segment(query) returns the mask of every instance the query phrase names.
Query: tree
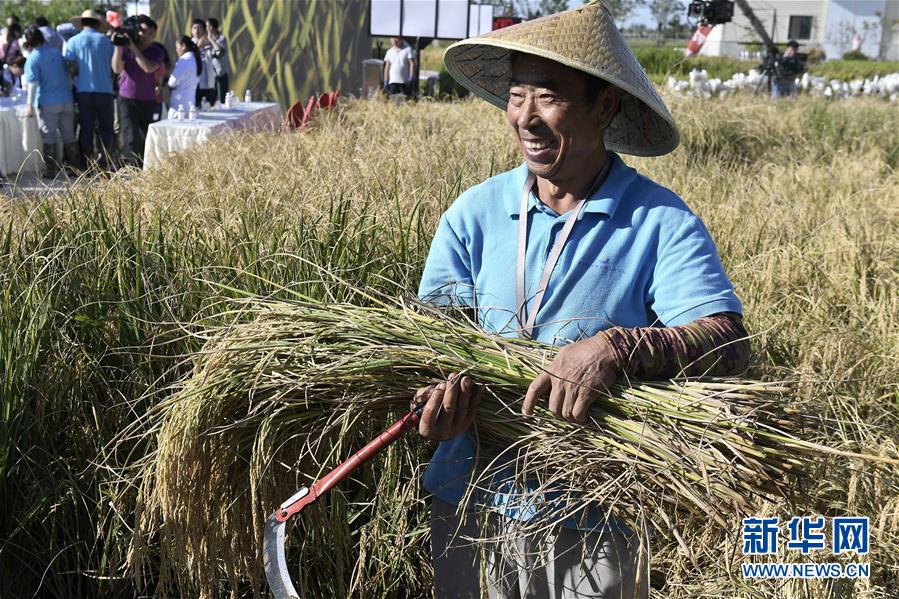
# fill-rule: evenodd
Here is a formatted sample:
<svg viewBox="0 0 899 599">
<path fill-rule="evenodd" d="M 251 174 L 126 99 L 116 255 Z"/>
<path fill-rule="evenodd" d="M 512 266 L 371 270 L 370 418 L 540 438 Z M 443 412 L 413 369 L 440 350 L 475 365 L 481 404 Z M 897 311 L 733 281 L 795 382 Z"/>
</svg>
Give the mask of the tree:
<svg viewBox="0 0 899 599">
<path fill-rule="evenodd" d="M 493 4 L 499 7 L 499 12 L 504 16 L 516 16 L 528 20 L 545 16 L 569 9 L 569 0 L 499 0 Z"/>
<path fill-rule="evenodd" d="M 690 37 L 693 31 L 690 25 L 681 20 L 681 15 L 676 13 L 675 13 L 667 24 L 669 37 L 677 39 L 685 39 Z"/>
<path fill-rule="evenodd" d="M 660 46 L 664 41 L 665 33 L 665 29 L 671 20 L 673 16 L 683 11 L 684 7 L 679 0 L 651 0 L 649 6 L 650 12 L 656 23 L 658 28 L 658 42 Z"/>
<path fill-rule="evenodd" d="M 24 26 L 33 22 L 36 17 L 43 16 L 54 26 L 66 22 L 72 17 L 81 14 L 84 9 L 96 7 L 97 0 L 0 0 L 0 18 L 4 26 L 6 16 L 13 14 L 17 15 Z"/>
<path fill-rule="evenodd" d="M 636 7 L 645 4 L 647 0 L 603 0 L 603 2 L 609 11 L 614 20 L 620 25 L 631 13 Z"/>
<path fill-rule="evenodd" d="M 569 8 L 569 4 L 568 0 L 540 0 L 537 9 L 541 16 L 545 16 L 559 12 L 565 11 Z"/>
</svg>

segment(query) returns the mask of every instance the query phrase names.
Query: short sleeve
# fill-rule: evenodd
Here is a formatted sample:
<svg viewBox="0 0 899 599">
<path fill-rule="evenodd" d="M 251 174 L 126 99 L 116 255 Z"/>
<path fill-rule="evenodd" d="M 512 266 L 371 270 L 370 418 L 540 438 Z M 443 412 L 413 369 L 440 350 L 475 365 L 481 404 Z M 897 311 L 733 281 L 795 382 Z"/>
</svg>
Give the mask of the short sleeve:
<svg viewBox="0 0 899 599">
<path fill-rule="evenodd" d="M 30 56 L 26 62 L 24 70 L 24 79 L 29 82 L 34 83 L 38 82 L 40 75 L 40 67 L 36 55 L 33 55 L 33 60 Z"/>
<path fill-rule="evenodd" d="M 648 293 L 648 306 L 665 326 L 677 326 L 689 323 L 699 318 L 721 312 L 734 312 L 742 315 L 742 307 L 724 270 L 710 234 L 700 219 L 685 208 L 678 211 L 672 226 L 663 229 L 659 241 L 659 249 Z"/>
<path fill-rule="evenodd" d="M 457 233 L 452 227 L 445 213 L 441 218 L 427 257 L 418 293 L 420 300 L 437 305 L 474 306 L 473 282 L 469 252 Z"/>
</svg>

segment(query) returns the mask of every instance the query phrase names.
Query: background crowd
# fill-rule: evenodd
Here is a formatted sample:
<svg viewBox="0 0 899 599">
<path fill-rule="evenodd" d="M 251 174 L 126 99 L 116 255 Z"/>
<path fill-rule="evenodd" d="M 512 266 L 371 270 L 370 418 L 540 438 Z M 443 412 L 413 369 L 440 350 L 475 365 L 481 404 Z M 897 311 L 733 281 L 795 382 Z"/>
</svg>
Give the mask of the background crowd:
<svg viewBox="0 0 899 599">
<path fill-rule="evenodd" d="M 167 107 L 186 110 L 191 106 L 222 104 L 229 89 L 230 68 L 226 40 L 215 18 L 195 19 L 191 26 L 191 35 L 178 38 L 172 53 L 156 40 L 158 28 L 156 22 L 144 14 L 122 20 L 118 13 L 107 13 L 107 18 L 89 10 L 53 28 L 44 17 L 24 26 L 15 15 L 8 16 L 0 35 L 0 60 L 3 70 L 0 80 L 0 94 L 27 101 L 26 115 L 37 119 L 43 139 L 47 176 L 54 178 L 62 166 L 74 173 L 92 163 L 111 171 L 124 161 L 141 165 L 149 124 L 161 119 Z M 62 140 L 62 157 L 58 155 L 58 137 Z"/>
</svg>

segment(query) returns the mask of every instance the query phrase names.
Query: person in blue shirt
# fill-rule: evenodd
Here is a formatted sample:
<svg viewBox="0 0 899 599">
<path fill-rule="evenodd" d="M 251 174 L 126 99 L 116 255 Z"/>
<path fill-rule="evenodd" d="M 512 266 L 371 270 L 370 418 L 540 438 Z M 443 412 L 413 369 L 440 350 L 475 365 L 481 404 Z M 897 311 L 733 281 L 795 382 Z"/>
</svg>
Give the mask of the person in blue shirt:
<svg viewBox="0 0 899 599">
<path fill-rule="evenodd" d="M 555 357 L 529 386 L 521 407 L 525 418 L 542 402 L 556 417 L 575 423 L 586 422 L 592 402 L 619 377 L 648 379 L 700 374 L 727 375 L 743 371 L 748 365 L 748 340 L 741 322 L 743 309 L 723 268 L 709 232 L 678 195 L 643 176 L 623 161 L 619 153 L 653 157 L 673 151 L 680 141 L 676 125 L 603 5 L 592 1 L 579 8 L 499 30 L 451 45 L 444 58 L 449 73 L 475 94 L 504 109 L 524 162 L 464 192 L 440 218 L 421 278 L 419 295 L 423 301 L 468 309 L 484 330 L 499 335 L 529 338 L 561 347 Z M 418 427 L 421 436 L 440 443 L 424 476 L 424 487 L 432 493 L 431 537 L 435 597 L 510 597 L 619 598 L 648 597 L 648 560 L 639 560 L 637 536 L 620 522 L 604 517 L 602 506 L 565 504 L 557 490 L 538 488 L 537 482 L 515 474 L 527 466 L 502 453 L 502 448 L 477 447 L 470 429 L 476 422 L 481 386 L 469 377 L 453 373 L 444 382 L 417 390 L 413 403 L 426 402 Z M 503 538 L 482 548 L 465 539 L 482 537 L 473 519 L 462 513 L 483 504 L 491 511 L 489 533 Z M 487 455 L 508 463 L 475 492 L 475 507 L 462 502 Z M 549 514 L 541 535 L 526 524 Z M 481 551 L 486 557 L 486 589 L 480 589 Z"/>
<path fill-rule="evenodd" d="M 109 154 L 113 148 L 114 120 L 114 101 L 111 62 L 114 50 L 113 45 L 105 34 L 109 27 L 105 20 L 98 14 L 87 9 L 82 15 L 71 19 L 72 24 L 81 27 L 81 31 L 70 39 L 66 45 L 65 58 L 77 64 L 77 74 L 75 78 L 76 98 L 78 107 L 79 143 L 81 153 L 85 159 L 92 160 L 94 153 L 94 143 L 95 131 L 99 138 L 101 157 L 108 162 Z"/>
<path fill-rule="evenodd" d="M 69 73 L 65 60 L 59 50 L 46 46 L 43 35 L 37 26 L 32 25 L 26 28 L 24 34 L 24 46 L 29 52 L 25 66 L 24 78 L 28 87 L 28 105 L 26 113 L 28 117 L 34 117 L 34 107 L 37 107 L 38 124 L 43 138 L 43 146 L 47 177 L 52 178 L 56 176 L 60 163 L 57 153 L 57 132 L 61 135 L 64 146 L 65 163 L 77 168 L 79 158 L 79 154 L 74 132 L 74 106 Z"/>
</svg>

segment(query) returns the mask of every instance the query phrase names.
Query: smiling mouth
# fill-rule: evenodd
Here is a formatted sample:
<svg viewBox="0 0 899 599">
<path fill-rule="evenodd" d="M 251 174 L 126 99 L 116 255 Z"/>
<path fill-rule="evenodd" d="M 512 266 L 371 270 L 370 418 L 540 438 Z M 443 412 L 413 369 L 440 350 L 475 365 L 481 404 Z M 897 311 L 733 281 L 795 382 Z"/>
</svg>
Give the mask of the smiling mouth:
<svg viewBox="0 0 899 599">
<path fill-rule="evenodd" d="M 542 150 L 547 149 L 553 146 L 553 141 L 542 141 L 522 140 L 522 144 L 527 150 L 534 151 L 538 151 Z"/>
</svg>

